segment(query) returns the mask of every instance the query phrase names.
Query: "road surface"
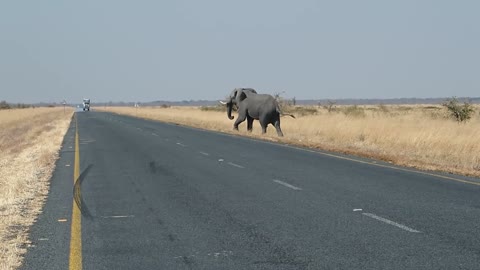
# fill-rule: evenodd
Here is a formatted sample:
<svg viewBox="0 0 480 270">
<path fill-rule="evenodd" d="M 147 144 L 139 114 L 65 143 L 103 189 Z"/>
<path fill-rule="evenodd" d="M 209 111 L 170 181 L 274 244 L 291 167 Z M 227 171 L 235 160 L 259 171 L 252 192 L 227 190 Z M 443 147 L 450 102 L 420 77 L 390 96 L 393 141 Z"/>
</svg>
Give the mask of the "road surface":
<svg viewBox="0 0 480 270">
<path fill-rule="evenodd" d="M 23 269 L 134 269 L 472 269 L 480 269 L 480 180 L 451 175 L 436 175 L 402 168 L 371 160 L 299 148 L 102 112 L 78 112 L 66 136 L 52 181 L 50 193 L 43 212 L 31 231 L 32 246 L 26 255 Z"/>
</svg>

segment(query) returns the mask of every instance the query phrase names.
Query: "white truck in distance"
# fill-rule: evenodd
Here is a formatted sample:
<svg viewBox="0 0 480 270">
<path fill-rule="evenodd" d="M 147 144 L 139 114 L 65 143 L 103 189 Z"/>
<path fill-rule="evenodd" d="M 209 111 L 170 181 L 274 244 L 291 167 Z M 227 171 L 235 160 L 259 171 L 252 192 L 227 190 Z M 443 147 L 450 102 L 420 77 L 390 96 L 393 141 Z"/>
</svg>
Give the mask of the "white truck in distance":
<svg viewBox="0 0 480 270">
<path fill-rule="evenodd" d="M 90 109 L 90 99 L 83 99 L 83 111 L 89 111 Z"/>
</svg>

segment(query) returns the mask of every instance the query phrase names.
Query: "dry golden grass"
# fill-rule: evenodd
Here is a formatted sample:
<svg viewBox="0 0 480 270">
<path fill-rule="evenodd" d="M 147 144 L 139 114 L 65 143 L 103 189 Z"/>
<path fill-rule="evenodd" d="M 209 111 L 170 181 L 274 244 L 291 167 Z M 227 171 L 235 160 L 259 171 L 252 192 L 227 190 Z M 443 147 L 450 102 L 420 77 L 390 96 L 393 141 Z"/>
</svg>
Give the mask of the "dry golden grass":
<svg viewBox="0 0 480 270">
<path fill-rule="evenodd" d="M 0 110 L 0 117 L 0 231 L 0 269 L 14 269 L 19 267 L 21 263 L 21 256 L 26 252 L 26 248 L 29 244 L 28 239 L 28 230 L 40 212 L 48 191 L 49 183 L 63 138 L 69 126 L 73 110 L 69 110 L 64 115 L 63 108 L 30 108 L 24 109 Z"/>
<path fill-rule="evenodd" d="M 475 115 L 467 124 L 460 124 L 448 118 L 445 110 L 441 106 L 421 105 L 381 106 L 337 106 L 336 110 L 329 113 L 326 109 L 321 107 L 295 108 L 297 119 L 282 117 L 282 129 L 286 137 L 278 138 L 273 126 L 269 126 L 266 135 L 261 135 L 261 131 L 258 121 L 254 122 L 254 130 L 252 134 L 247 133 L 245 121 L 239 126 L 240 132 L 232 131 L 233 121 L 228 119 L 225 112 L 206 111 L 196 107 L 173 107 L 169 108 L 151 107 L 136 108 L 124 107 L 112 107 L 105 110 L 117 113 L 181 124 L 207 129 L 248 136 L 315 148 L 351 154 L 388 161 L 395 164 L 427 170 L 433 170 L 480 177 L 480 119 L 477 105 Z M 302 111 L 310 111 L 309 115 L 302 115 Z M 311 114 L 312 109 L 318 110 L 315 114 Z"/>
</svg>

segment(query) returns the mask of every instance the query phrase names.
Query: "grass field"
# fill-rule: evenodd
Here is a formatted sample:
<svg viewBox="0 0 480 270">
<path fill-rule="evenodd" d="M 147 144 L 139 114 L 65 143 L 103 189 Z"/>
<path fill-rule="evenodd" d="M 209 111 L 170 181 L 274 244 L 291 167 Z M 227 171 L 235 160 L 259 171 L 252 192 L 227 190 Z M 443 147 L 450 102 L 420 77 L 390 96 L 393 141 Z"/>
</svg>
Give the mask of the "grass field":
<svg viewBox="0 0 480 270">
<path fill-rule="evenodd" d="M 475 114 L 468 123 L 459 123 L 449 118 L 445 109 L 441 106 L 423 105 L 380 105 L 376 106 L 337 106 L 329 112 L 326 108 L 317 106 L 305 107 L 298 106 L 288 107 L 288 111 L 296 115 L 297 119 L 282 117 L 281 124 L 285 137 L 277 138 L 274 127 L 269 125 L 266 135 L 261 135 L 261 131 L 258 121 L 254 121 L 254 130 L 251 134 L 246 131 L 246 122 L 241 124 L 238 132 L 232 130 L 233 121 L 228 119 L 225 112 L 217 107 L 142 107 L 138 108 L 124 107 L 109 107 L 101 109 L 117 113 L 181 124 L 207 129 L 283 142 L 292 144 L 368 157 L 387 161 L 395 164 L 427 170 L 439 171 L 480 177 L 480 119 L 477 106 Z"/>
<path fill-rule="evenodd" d="M 63 138 L 69 125 L 73 110 L 69 110 L 64 114 L 63 108 L 29 108 L 23 109 L 0 110 L 0 224 L 0 269 L 14 269 L 20 266 L 22 254 L 26 253 L 26 248 L 29 244 L 28 239 L 28 229 L 40 212 L 49 188 L 49 183 Z"/>
</svg>

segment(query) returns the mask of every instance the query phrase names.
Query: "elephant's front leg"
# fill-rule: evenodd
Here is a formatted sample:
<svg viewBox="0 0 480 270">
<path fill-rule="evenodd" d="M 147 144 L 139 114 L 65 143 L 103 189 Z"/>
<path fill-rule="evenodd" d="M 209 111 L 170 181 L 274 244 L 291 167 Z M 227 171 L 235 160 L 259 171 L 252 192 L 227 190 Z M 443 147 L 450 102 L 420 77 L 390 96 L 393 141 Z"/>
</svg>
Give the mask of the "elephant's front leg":
<svg viewBox="0 0 480 270">
<path fill-rule="evenodd" d="M 252 132 L 253 128 L 253 124 L 254 118 L 251 117 L 247 115 L 247 131 Z"/>
<path fill-rule="evenodd" d="M 238 125 L 244 121 L 245 121 L 246 117 L 246 113 L 239 112 L 239 114 L 234 124 L 234 130 L 237 130 L 238 132 Z"/>
</svg>

